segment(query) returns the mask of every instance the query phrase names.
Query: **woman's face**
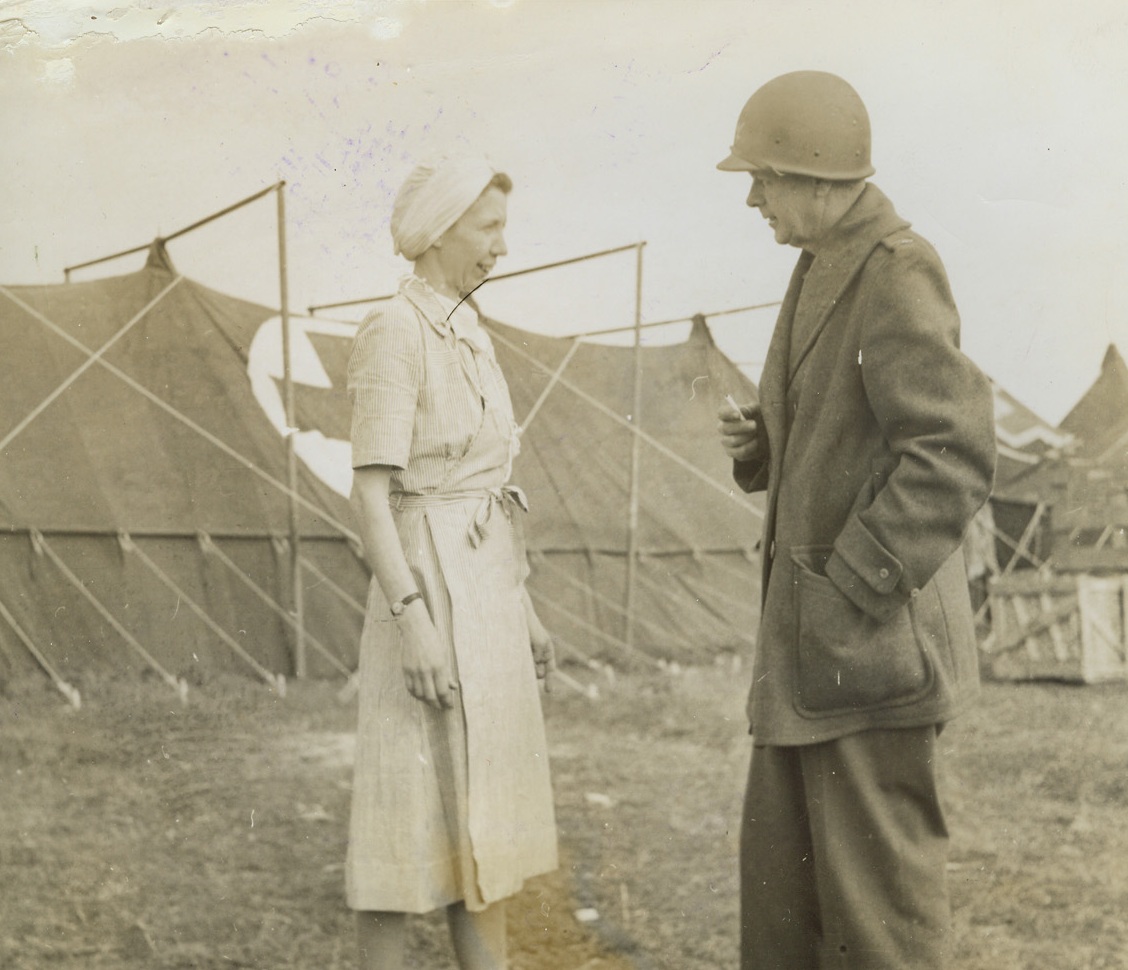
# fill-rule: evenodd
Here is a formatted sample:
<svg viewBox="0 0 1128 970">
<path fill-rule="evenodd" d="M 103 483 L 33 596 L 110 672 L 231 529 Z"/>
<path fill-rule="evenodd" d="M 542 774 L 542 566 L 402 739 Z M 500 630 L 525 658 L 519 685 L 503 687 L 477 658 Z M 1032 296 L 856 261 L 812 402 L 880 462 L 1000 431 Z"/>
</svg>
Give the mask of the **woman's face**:
<svg viewBox="0 0 1128 970">
<path fill-rule="evenodd" d="M 507 253 L 503 234 L 507 218 L 507 196 L 500 188 L 492 186 L 487 188 L 462 216 L 447 230 L 436 244 L 440 264 L 447 283 L 457 291 L 460 297 L 469 293 L 486 279 L 492 271 L 497 259 Z"/>
</svg>

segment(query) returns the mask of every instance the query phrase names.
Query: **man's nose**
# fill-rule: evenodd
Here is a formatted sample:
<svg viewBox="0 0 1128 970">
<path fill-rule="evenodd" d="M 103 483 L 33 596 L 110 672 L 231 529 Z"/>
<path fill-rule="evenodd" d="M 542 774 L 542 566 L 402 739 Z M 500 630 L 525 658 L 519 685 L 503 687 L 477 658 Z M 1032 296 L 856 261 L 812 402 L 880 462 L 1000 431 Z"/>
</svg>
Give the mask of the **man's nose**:
<svg viewBox="0 0 1128 970">
<path fill-rule="evenodd" d="M 508 251 L 503 234 L 499 232 L 496 236 L 493 244 L 491 247 L 491 253 L 496 257 L 506 256 Z"/>
<path fill-rule="evenodd" d="M 758 180 L 754 179 L 746 201 L 747 206 L 752 207 L 757 207 L 763 204 L 764 198 L 761 185 Z"/>
</svg>

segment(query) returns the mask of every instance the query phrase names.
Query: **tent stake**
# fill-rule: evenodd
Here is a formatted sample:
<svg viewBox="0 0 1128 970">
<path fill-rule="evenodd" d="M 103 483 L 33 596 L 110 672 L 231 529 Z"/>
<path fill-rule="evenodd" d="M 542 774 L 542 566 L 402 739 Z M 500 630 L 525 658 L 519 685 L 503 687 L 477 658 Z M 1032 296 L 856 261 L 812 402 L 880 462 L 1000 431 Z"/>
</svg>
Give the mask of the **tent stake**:
<svg viewBox="0 0 1128 970">
<path fill-rule="evenodd" d="M 81 697 L 79 691 L 60 676 L 46 658 L 38 649 L 30 638 L 4 604 L 0 601 L 0 615 L 9 625 L 27 649 L 50 678 L 55 686 L 76 710 L 81 708 Z"/>
<path fill-rule="evenodd" d="M 287 429 L 286 439 L 287 481 L 289 493 L 290 567 L 294 623 L 293 666 L 295 678 L 304 679 L 307 674 L 303 595 L 301 572 L 301 556 L 298 505 L 296 498 L 298 486 L 297 458 L 294 445 L 294 435 L 298 432 L 295 423 L 295 402 L 291 363 L 291 325 L 289 309 L 285 217 L 285 180 L 277 183 L 277 214 L 279 257 L 280 303 L 282 330 L 283 380 L 285 414 Z"/>
<path fill-rule="evenodd" d="M 47 555 L 69 583 L 79 592 L 134 651 L 138 653 L 161 678 L 164 682 L 176 692 L 182 703 L 187 703 L 187 684 L 184 679 L 175 677 L 161 665 L 94 595 L 83 582 L 67 565 L 42 534 L 33 530 L 31 536 L 33 547 Z M 123 539 L 119 535 L 119 543 Z"/>
</svg>

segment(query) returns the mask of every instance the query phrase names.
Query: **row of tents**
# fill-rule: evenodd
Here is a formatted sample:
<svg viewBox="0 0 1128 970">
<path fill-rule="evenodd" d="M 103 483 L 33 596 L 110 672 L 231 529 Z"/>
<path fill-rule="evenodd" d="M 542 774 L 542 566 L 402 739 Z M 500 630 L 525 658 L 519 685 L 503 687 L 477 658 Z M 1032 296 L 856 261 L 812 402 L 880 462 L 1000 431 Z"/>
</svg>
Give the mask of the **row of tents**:
<svg viewBox="0 0 1128 970">
<path fill-rule="evenodd" d="M 159 678 L 180 692 L 219 673 L 242 672 L 281 690 L 298 665 L 311 676 L 348 676 L 355 668 L 368 581 L 348 495 L 348 406 L 344 375 L 354 323 L 293 316 L 294 428 L 283 407 L 279 311 L 214 291 L 178 273 L 159 239 L 138 272 L 86 282 L 0 288 L 0 679 L 10 680 L 42 668 L 65 693 L 103 673 L 134 672 Z M 716 346 L 703 316 L 681 344 L 632 348 L 540 335 L 493 321 L 488 322 L 524 433 L 514 478 L 529 495 L 530 590 L 568 659 L 657 665 L 749 650 L 759 602 L 757 552 L 762 514 L 758 501 L 735 490 L 712 430 L 717 405 L 727 395 L 749 400 L 756 389 Z M 996 495 L 969 545 L 972 576 L 990 582 L 1052 563 L 1064 568 L 1128 570 L 1124 507 L 1128 437 L 1128 367 L 1111 347 L 1099 381 L 1057 429 L 996 388 L 1000 464 Z M 641 409 L 632 416 L 635 367 L 641 367 Z M 294 475 L 286 439 L 300 459 Z"/>
<path fill-rule="evenodd" d="M 292 317 L 296 428 L 286 428 L 280 404 L 279 312 L 220 293 L 179 274 L 159 240 L 141 270 L 126 275 L 60 285 L 0 287 L 0 677 L 11 679 L 40 666 L 65 689 L 103 672 L 133 671 L 158 677 L 180 692 L 221 672 L 242 672 L 283 690 L 300 645 L 309 676 L 347 676 L 355 668 L 368 579 L 348 496 L 348 406 L 344 374 L 354 324 Z M 683 344 L 645 348 L 641 355 L 642 408 L 632 421 L 634 349 L 538 335 L 490 321 L 489 325 L 524 430 L 515 478 L 529 495 L 530 589 L 568 656 L 652 664 L 693 659 L 749 646 L 758 608 L 756 550 L 761 514 L 755 502 L 734 489 L 711 430 L 717 405 L 726 394 L 748 399 L 754 386 L 716 347 L 702 318 Z M 300 458 L 296 480 L 287 476 L 287 434 Z M 634 439 L 640 442 L 636 474 L 631 471 Z"/>
</svg>

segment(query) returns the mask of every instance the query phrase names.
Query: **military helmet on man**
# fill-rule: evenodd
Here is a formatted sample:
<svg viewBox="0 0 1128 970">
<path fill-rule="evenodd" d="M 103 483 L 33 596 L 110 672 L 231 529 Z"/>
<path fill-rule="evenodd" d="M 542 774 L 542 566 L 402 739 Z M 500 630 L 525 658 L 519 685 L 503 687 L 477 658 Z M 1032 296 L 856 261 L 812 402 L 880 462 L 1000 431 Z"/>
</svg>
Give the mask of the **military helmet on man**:
<svg viewBox="0 0 1128 970">
<path fill-rule="evenodd" d="M 875 173 L 870 160 L 871 136 L 868 114 L 860 96 L 846 81 L 834 74 L 818 71 L 798 71 L 781 75 L 763 85 L 749 98 L 739 116 L 731 154 L 716 166 L 723 171 L 746 171 L 769 170 L 781 174 L 799 175 L 831 181 L 850 181 L 866 178 Z"/>
</svg>

